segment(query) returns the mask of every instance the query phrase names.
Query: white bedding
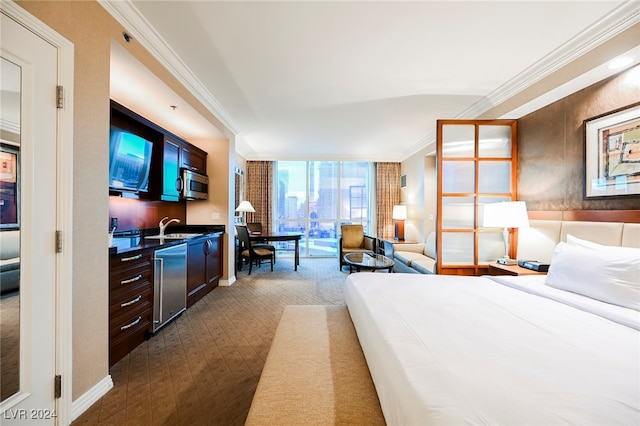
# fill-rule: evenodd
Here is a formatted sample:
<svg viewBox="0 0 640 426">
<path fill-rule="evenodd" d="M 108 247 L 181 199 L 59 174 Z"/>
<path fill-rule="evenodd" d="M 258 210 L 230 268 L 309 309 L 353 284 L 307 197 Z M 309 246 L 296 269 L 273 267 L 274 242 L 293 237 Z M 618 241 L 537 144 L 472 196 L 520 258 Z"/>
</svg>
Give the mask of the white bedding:
<svg viewBox="0 0 640 426">
<path fill-rule="evenodd" d="M 572 424 L 606 425 L 617 424 L 640 425 L 640 334 L 637 330 L 563 303 L 500 284 L 487 277 L 474 277 L 362 273 L 350 275 L 345 284 L 345 299 L 371 372 L 387 423 L 393 425 L 453 424 L 532 425 Z"/>
</svg>

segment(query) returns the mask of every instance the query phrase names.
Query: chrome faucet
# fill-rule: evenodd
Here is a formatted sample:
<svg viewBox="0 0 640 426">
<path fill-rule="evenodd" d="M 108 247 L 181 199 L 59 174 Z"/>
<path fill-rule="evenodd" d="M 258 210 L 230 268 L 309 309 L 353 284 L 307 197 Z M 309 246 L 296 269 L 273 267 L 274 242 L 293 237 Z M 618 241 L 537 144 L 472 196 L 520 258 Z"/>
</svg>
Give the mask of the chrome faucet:
<svg viewBox="0 0 640 426">
<path fill-rule="evenodd" d="M 173 222 L 180 223 L 180 220 L 176 218 L 169 220 L 165 223 L 163 222 L 169 218 L 165 217 L 159 222 L 159 226 L 160 230 L 159 234 L 162 238 L 165 234 L 165 230 L 169 224 Z"/>
</svg>

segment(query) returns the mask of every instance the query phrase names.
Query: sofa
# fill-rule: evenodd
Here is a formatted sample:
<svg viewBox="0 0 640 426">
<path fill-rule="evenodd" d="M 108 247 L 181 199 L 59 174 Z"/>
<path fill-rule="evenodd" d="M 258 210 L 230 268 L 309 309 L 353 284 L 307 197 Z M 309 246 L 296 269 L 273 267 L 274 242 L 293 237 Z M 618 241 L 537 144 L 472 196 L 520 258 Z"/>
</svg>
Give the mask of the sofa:
<svg viewBox="0 0 640 426">
<path fill-rule="evenodd" d="M 385 255 L 393 259 L 395 263 L 393 272 L 414 273 L 431 274 L 435 273 L 436 263 L 436 247 L 435 232 L 431 232 L 427 237 L 425 243 L 393 243 L 385 245 Z"/>
<path fill-rule="evenodd" d="M 8 293 L 19 289 L 20 273 L 20 230 L 0 231 L 0 293 Z"/>
</svg>

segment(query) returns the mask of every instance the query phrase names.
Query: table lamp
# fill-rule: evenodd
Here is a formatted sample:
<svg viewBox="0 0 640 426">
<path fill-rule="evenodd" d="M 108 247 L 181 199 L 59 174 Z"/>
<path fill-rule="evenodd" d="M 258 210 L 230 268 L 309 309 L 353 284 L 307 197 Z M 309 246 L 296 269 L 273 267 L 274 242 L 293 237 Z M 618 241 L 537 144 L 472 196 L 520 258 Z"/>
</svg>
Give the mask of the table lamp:
<svg viewBox="0 0 640 426">
<path fill-rule="evenodd" d="M 392 218 L 395 223 L 395 240 L 404 241 L 404 229 L 405 221 L 407 217 L 407 211 L 405 205 L 393 205 Z"/>
<path fill-rule="evenodd" d="M 238 206 L 235 210 L 237 212 L 241 212 L 242 214 L 242 224 L 246 225 L 245 214 L 248 212 L 255 213 L 256 210 L 253 207 L 249 201 L 243 200 Z"/>
<path fill-rule="evenodd" d="M 509 258 L 509 232 L 508 228 L 528 227 L 529 225 L 525 201 L 512 201 L 510 202 L 503 202 L 488 204 L 484 204 L 484 213 L 482 226 L 489 228 L 503 228 L 503 238 L 505 254 L 503 258 L 497 260 L 498 263 L 508 265 L 517 264 L 517 260 Z"/>
</svg>

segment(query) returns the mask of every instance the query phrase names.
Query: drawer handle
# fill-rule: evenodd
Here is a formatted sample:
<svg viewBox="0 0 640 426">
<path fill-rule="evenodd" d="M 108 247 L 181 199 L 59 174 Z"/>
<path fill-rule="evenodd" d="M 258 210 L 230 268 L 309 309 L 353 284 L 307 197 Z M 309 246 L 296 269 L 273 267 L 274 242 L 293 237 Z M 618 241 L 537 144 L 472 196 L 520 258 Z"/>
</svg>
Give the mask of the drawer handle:
<svg viewBox="0 0 640 426">
<path fill-rule="evenodd" d="M 121 307 L 123 308 L 139 302 L 142 298 L 141 294 L 134 299 L 130 301 L 122 303 L 121 302 Z"/>
<path fill-rule="evenodd" d="M 137 275 L 137 276 L 130 279 L 124 280 L 121 281 L 121 285 L 128 284 L 134 282 L 135 282 L 141 279 L 143 275 L 141 274 Z"/>
<path fill-rule="evenodd" d="M 140 322 L 142 318 L 140 315 L 136 320 L 129 324 L 124 326 L 121 326 L 121 331 L 122 331 L 134 326 Z"/>
<path fill-rule="evenodd" d="M 137 255 L 121 259 L 121 262 L 126 262 L 130 261 L 137 260 L 143 257 L 143 255 L 141 254 L 137 254 Z"/>
</svg>

